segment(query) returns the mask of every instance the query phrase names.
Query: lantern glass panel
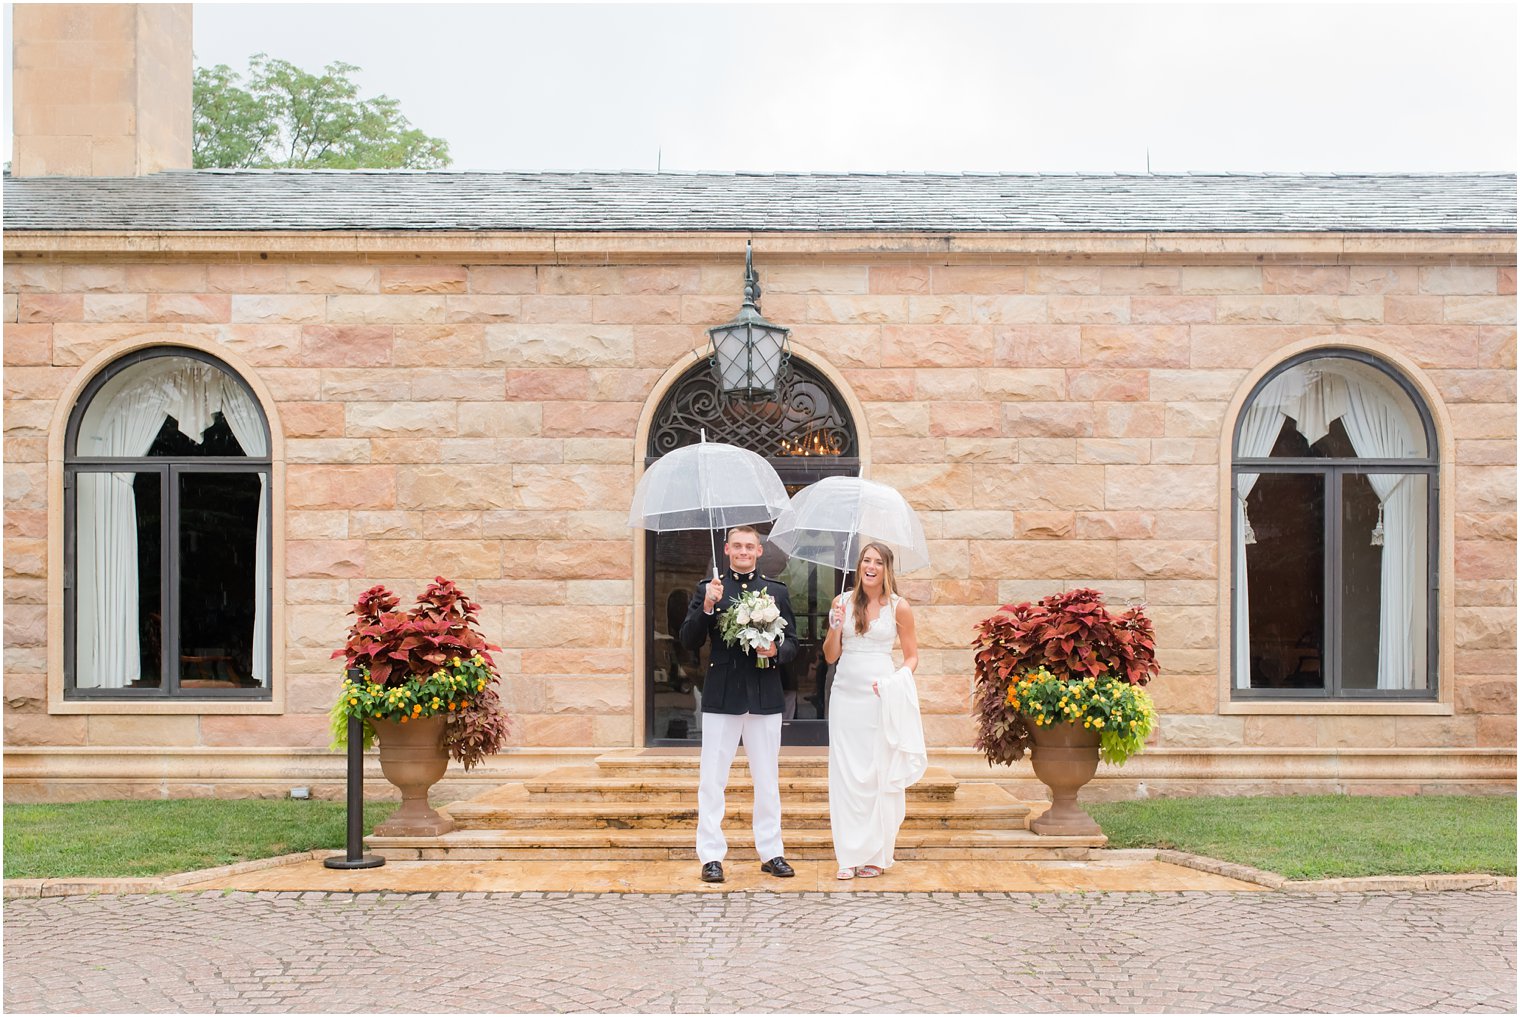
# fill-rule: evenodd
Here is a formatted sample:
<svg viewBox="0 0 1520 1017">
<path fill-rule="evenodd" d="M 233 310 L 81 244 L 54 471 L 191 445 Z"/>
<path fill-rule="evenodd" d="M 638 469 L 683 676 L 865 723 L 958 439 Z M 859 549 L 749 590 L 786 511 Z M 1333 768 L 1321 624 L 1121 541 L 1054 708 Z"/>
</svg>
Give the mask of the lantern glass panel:
<svg viewBox="0 0 1520 1017">
<path fill-rule="evenodd" d="M 746 327 L 742 325 L 715 329 L 712 333 L 718 364 L 721 387 L 726 393 L 747 388 L 746 374 L 750 363 L 745 339 Z"/>
<path fill-rule="evenodd" d="M 774 390 L 780 370 L 784 343 L 785 332 L 778 330 L 755 328 L 753 332 L 751 367 L 753 376 L 752 384 L 755 389 L 769 392 Z"/>
</svg>

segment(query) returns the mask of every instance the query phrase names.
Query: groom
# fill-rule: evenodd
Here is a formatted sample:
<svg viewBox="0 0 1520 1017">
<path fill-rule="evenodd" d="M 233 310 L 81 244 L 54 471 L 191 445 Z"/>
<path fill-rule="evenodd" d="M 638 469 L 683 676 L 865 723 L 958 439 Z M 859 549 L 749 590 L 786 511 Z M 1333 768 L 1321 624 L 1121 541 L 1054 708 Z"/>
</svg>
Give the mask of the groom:
<svg viewBox="0 0 1520 1017">
<path fill-rule="evenodd" d="M 710 659 L 701 698 L 702 732 L 697 841 L 702 881 L 724 883 L 722 863 L 728 847 L 722 831 L 726 785 L 732 761 L 742 738 L 754 787 L 753 832 L 763 871 L 782 878 L 796 874 L 783 857 L 778 769 L 784 699 L 779 664 L 789 663 L 797 653 L 795 622 L 786 585 L 759 575 L 756 566 L 762 550 L 760 534 L 751 526 L 738 526 L 729 530 L 724 547 L 729 566 L 720 577 L 698 585 L 678 634 L 681 644 L 696 653 L 704 641 L 710 642 Z M 786 624 L 779 641 L 772 647 L 750 651 L 742 646 L 727 647 L 721 636 L 721 614 L 745 592 L 766 589 L 774 599 Z M 757 657 L 771 658 L 767 669 L 757 667 Z"/>
</svg>

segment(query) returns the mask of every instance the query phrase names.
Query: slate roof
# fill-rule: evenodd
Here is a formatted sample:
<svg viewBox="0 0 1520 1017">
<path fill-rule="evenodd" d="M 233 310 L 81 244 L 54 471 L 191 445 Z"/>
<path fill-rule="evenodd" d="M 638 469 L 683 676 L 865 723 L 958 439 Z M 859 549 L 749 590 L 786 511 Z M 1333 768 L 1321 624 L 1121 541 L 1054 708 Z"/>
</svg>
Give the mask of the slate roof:
<svg viewBox="0 0 1520 1017">
<path fill-rule="evenodd" d="M 201 171 L 170 171 L 141 178 L 4 178 L 4 227 L 8 230 L 201 231 L 661 231 L 1106 232 L 1254 233 L 1259 232 L 1515 232 L 1516 176 L 1496 173 L 1327 175 L 1130 175 L 641 173 L 516 173 L 369 171 Z"/>
</svg>

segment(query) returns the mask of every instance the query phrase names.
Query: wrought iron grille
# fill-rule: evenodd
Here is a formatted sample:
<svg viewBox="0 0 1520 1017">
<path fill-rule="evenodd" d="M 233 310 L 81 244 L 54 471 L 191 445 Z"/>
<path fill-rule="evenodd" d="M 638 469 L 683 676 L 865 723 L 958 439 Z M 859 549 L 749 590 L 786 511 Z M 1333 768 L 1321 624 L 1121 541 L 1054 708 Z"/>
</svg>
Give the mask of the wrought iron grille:
<svg viewBox="0 0 1520 1017">
<path fill-rule="evenodd" d="M 692 368 L 668 393 L 657 413 L 648 451 L 649 457 L 658 457 L 674 449 L 697 443 L 705 428 L 708 440 L 737 445 L 771 459 L 855 457 L 858 453 L 854 427 L 838 393 L 824 377 L 804 362 L 791 356 L 782 368 L 775 395 L 760 395 L 754 400 L 723 396 L 710 363 L 705 362 Z"/>
</svg>

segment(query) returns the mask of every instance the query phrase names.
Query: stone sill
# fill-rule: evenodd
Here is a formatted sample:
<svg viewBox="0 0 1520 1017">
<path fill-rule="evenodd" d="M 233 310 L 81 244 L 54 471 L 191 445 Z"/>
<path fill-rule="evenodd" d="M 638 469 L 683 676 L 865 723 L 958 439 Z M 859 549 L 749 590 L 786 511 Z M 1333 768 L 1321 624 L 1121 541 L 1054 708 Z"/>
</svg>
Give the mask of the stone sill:
<svg viewBox="0 0 1520 1017">
<path fill-rule="evenodd" d="M 1403 702 L 1380 702 L 1353 700 L 1328 701 L 1274 700 L 1231 701 L 1220 703 L 1218 711 L 1220 715 L 1296 715 L 1369 716 L 1455 716 L 1454 704 L 1437 701 Z"/>
<path fill-rule="evenodd" d="M 57 699 L 49 702 L 48 715 L 281 715 L 286 712 L 283 703 L 277 700 L 241 700 L 235 701 L 168 699 L 132 701 L 116 700 L 73 700 Z"/>
</svg>

